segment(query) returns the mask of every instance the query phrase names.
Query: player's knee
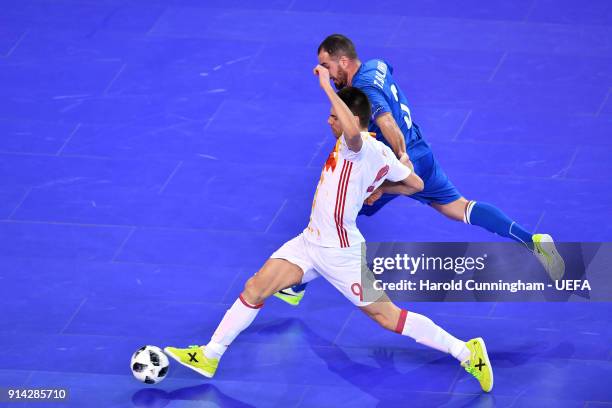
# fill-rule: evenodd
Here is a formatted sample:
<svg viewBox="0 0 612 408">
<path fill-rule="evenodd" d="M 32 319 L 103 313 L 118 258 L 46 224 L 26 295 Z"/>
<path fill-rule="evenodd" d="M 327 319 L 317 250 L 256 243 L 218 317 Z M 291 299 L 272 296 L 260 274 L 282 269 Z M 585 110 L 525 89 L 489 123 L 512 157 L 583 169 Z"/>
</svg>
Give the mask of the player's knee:
<svg viewBox="0 0 612 408">
<path fill-rule="evenodd" d="M 469 203 L 466 199 L 462 198 L 451 203 L 442 205 L 433 205 L 439 212 L 451 220 L 462 222 L 464 221 L 464 216 L 466 207 Z"/>
<path fill-rule="evenodd" d="M 254 277 L 250 277 L 252 278 L 248 279 L 245 285 L 243 293 L 243 297 L 250 303 L 256 305 L 263 303 L 265 299 L 265 288 L 258 284 L 258 280 Z"/>
</svg>

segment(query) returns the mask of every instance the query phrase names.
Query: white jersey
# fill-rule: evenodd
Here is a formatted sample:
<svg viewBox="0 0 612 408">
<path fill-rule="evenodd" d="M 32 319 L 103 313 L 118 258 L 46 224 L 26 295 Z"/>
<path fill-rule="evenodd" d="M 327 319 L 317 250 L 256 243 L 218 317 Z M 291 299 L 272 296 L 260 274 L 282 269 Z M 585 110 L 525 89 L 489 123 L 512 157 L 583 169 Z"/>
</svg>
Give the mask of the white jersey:
<svg viewBox="0 0 612 408">
<path fill-rule="evenodd" d="M 363 145 L 359 152 L 354 152 L 349 149 L 343 134 L 337 141 L 335 148 L 330 154 L 323 168 L 312 205 L 312 210 L 309 225 L 304 231 L 304 236 L 311 242 L 320 246 L 345 248 L 364 242 L 364 238 L 356 226 L 356 219 L 365 199 L 387 179 L 391 181 L 401 181 L 410 175 L 411 171 L 408 167 L 401 164 L 389 147 L 378 141 L 367 132 L 362 132 Z"/>
</svg>

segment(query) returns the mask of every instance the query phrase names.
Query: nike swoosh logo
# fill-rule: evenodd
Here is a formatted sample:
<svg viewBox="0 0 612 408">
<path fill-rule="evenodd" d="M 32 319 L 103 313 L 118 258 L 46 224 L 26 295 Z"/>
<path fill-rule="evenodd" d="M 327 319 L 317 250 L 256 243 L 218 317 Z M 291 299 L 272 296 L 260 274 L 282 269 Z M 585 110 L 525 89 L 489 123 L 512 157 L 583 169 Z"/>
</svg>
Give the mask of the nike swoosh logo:
<svg viewBox="0 0 612 408">
<path fill-rule="evenodd" d="M 283 290 L 280 290 L 279 293 L 289 296 L 291 296 L 295 297 L 297 295 L 289 293 L 288 293 Z"/>
</svg>

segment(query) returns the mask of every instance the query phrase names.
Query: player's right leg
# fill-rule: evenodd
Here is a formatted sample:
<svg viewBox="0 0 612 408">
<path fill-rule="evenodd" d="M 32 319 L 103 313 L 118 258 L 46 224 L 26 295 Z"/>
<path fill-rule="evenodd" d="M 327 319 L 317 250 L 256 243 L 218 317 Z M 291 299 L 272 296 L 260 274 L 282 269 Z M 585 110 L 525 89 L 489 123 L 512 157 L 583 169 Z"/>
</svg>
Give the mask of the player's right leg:
<svg viewBox="0 0 612 408">
<path fill-rule="evenodd" d="M 465 342 L 456 338 L 437 325 L 430 319 L 423 315 L 401 309 L 384 296 L 381 300 L 364 306 L 359 306 L 361 310 L 386 329 L 411 338 L 417 342 L 448 354 L 456 358 L 466 371 L 476 378 L 484 391 L 489 392 L 493 387 L 493 373 L 484 342 L 480 337 Z"/>
<path fill-rule="evenodd" d="M 304 273 L 301 267 L 285 259 L 271 259 L 267 260 L 263 267 L 252 277 L 248 279 L 242 292 L 239 297 L 227 311 L 208 344 L 204 346 L 192 346 L 185 348 L 165 347 L 165 351 L 169 356 L 185 366 L 209 378 L 213 376 L 217 369 L 220 358 L 238 335 L 252 323 L 266 299 L 279 290 L 286 288 L 301 281 Z"/>
</svg>

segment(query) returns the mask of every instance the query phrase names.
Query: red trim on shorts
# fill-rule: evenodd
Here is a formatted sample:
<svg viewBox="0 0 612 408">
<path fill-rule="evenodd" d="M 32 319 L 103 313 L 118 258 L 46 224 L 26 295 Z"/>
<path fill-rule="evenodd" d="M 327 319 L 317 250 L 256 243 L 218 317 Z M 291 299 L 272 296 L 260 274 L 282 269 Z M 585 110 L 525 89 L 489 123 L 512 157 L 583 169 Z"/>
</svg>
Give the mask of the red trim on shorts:
<svg viewBox="0 0 612 408">
<path fill-rule="evenodd" d="M 397 325 L 395 329 L 396 334 L 397 333 L 402 334 L 407 316 L 407 310 L 403 309 L 400 312 L 400 314 Z"/>
<path fill-rule="evenodd" d="M 240 294 L 239 297 L 240 300 L 243 304 L 245 306 L 252 309 L 258 309 L 262 308 L 264 304 L 262 303 L 258 305 L 252 305 L 243 298 L 242 294 Z"/>
</svg>

